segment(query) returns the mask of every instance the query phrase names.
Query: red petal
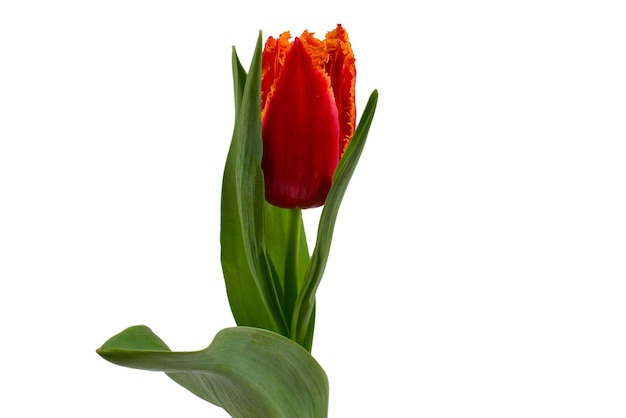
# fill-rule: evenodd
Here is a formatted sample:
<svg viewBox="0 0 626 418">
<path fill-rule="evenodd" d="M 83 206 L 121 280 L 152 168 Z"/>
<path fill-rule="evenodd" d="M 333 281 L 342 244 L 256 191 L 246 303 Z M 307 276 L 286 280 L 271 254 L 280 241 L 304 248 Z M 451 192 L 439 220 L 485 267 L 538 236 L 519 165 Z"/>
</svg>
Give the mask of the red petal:
<svg viewBox="0 0 626 418">
<path fill-rule="evenodd" d="M 354 56 L 349 42 L 347 33 L 340 24 L 336 29 L 326 35 L 325 43 L 329 53 L 329 59 L 326 65 L 326 71 L 331 79 L 331 83 L 339 112 L 340 136 L 344 142 L 344 151 L 351 139 L 354 133 L 356 121 L 355 94 L 355 84 L 356 72 Z"/>
<path fill-rule="evenodd" d="M 328 77 L 319 69 L 313 67 L 312 60 L 297 37 L 286 52 L 283 69 L 275 85 L 273 93 L 267 98 L 262 121 L 264 148 L 262 167 L 265 175 L 266 199 L 276 206 L 291 208 L 306 208 L 320 206 L 324 203 L 332 182 L 332 178 L 340 157 L 339 125 L 337 108 Z"/>
<path fill-rule="evenodd" d="M 314 37 L 312 33 L 304 31 L 301 37 L 307 51 L 312 58 L 313 64 L 324 71 L 330 78 L 333 91 L 338 110 L 340 131 L 340 137 L 343 143 L 342 150 L 346 148 L 353 136 L 356 124 L 355 85 L 356 72 L 354 55 L 352 51 L 347 32 L 339 23 L 335 29 L 327 33 L 325 39 L 321 41 Z"/>
<path fill-rule="evenodd" d="M 290 32 L 282 32 L 278 39 L 271 37 L 268 38 L 265 45 L 262 56 L 262 83 L 261 90 L 262 94 L 261 103 L 261 109 L 264 109 L 267 97 L 274 88 L 275 87 L 275 83 L 283 68 L 286 49 L 290 46 Z"/>
</svg>

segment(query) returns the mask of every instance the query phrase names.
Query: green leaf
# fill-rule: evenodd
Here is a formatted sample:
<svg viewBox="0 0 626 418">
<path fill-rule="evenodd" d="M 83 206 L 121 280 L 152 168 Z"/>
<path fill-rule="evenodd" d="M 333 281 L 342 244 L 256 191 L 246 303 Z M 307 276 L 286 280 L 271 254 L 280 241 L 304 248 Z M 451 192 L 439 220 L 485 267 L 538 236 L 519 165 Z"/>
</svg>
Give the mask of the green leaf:
<svg viewBox="0 0 626 418">
<path fill-rule="evenodd" d="M 245 327 L 227 328 L 218 333 L 211 344 L 205 350 L 190 352 L 171 352 L 164 342 L 145 326 L 135 326 L 127 329 L 107 341 L 97 352 L 108 361 L 123 366 L 140 369 L 165 372 L 172 379 L 199 397 L 224 409 L 235 418 L 265 417 L 280 418 L 323 418 L 327 416 L 329 387 L 325 372 L 310 354 L 295 342 L 267 330 Z"/>
<path fill-rule="evenodd" d="M 283 291 L 281 281 L 267 256 L 265 234 L 265 204 L 263 174 L 260 167 L 262 155 L 262 144 L 260 112 L 261 56 L 261 34 L 259 34 L 248 77 L 246 76 L 236 55 L 233 50 L 233 73 L 235 92 L 236 114 L 234 132 L 225 167 L 222 192 L 221 223 L 221 232 L 222 264 L 230 305 L 237 324 L 264 328 L 288 336 L 289 328 L 284 315 Z"/>
<path fill-rule="evenodd" d="M 315 294 L 325 269 L 331 245 L 335 222 L 341 202 L 365 144 L 366 140 L 374 115 L 378 98 L 378 93 L 375 89 L 371 94 L 356 131 L 334 174 L 333 182 L 320 217 L 315 248 L 306 273 L 302 290 L 298 296 L 295 307 L 291 326 L 292 332 L 292 337 L 310 351 L 310 342 L 312 338 L 311 319 L 314 315 L 315 301 Z"/>
<path fill-rule="evenodd" d="M 245 85 L 247 77 L 247 73 L 245 71 L 238 58 L 235 48 L 233 46 L 232 57 L 233 85 L 234 89 L 235 109 L 235 114 L 239 114 Z"/>
</svg>

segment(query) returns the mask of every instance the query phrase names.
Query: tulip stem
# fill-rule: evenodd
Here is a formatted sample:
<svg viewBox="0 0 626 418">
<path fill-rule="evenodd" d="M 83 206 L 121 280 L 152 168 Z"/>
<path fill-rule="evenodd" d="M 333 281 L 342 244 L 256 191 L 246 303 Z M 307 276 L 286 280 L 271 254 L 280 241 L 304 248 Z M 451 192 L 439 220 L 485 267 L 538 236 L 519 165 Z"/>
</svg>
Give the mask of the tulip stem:
<svg viewBox="0 0 626 418">
<path fill-rule="evenodd" d="M 292 317 L 298 293 L 298 288 L 299 276 L 298 272 L 300 248 L 302 226 L 302 217 L 300 209 L 291 209 L 289 212 L 289 226 L 287 246 L 287 255 L 285 263 L 284 291 L 285 309 L 285 317 L 289 322 Z"/>
</svg>

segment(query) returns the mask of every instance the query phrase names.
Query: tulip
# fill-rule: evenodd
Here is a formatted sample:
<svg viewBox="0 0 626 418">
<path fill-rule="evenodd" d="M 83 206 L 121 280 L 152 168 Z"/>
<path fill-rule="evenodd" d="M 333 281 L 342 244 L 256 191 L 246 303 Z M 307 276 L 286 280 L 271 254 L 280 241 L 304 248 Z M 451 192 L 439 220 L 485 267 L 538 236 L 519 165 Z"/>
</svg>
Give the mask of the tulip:
<svg viewBox="0 0 626 418">
<path fill-rule="evenodd" d="M 264 175 L 266 200 L 273 205 L 285 208 L 310 208 L 323 205 L 329 192 L 336 167 L 354 133 L 355 125 L 355 59 L 345 30 L 339 24 L 336 29 L 326 34 L 325 40 L 319 40 L 307 31 L 290 42 L 290 32 L 285 32 L 276 39 L 271 36 L 266 42 L 262 57 L 261 112 L 263 147 L 262 167 Z"/>
</svg>

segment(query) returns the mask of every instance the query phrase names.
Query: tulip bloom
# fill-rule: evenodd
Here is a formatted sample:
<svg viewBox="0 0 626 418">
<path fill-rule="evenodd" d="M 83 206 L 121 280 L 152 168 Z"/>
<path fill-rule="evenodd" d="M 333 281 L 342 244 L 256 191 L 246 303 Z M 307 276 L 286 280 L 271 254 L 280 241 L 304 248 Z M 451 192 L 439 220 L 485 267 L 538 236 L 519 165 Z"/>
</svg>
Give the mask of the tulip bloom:
<svg viewBox="0 0 626 418">
<path fill-rule="evenodd" d="M 334 172 L 345 149 L 353 136 L 355 127 L 355 59 L 345 30 L 339 24 L 336 29 L 328 33 L 324 40 L 319 40 L 307 31 L 290 42 L 290 32 L 285 32 L 276 39 L 270 37 L 266 42 L 262 58 L 262 76 L 261 95 L 263 151 L 262 167 L 264 174 L 266 200 L 273 205 L 286 208 L 309 208 L 323 205 L 332 183 Z"/>
</svg>

